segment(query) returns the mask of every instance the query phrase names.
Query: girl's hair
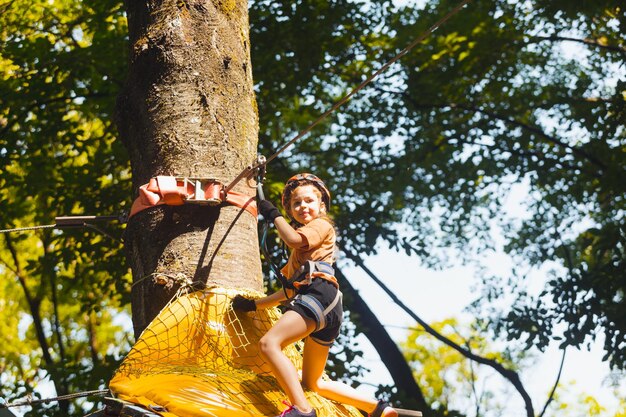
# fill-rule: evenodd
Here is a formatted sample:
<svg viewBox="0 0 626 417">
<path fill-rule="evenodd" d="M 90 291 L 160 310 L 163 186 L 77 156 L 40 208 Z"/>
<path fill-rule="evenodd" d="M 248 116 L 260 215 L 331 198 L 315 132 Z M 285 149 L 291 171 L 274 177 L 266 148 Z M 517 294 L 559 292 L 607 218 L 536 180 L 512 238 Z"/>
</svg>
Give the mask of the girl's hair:
<svg viewBox="0 0 626 417">
<path fill-rule="evenodd" d="M 323 190 L 321 190 L 317 184 L 311 181 L 303 180 L 299 180 L 297 185 L 293 186 L 287 195 L 283 192 L 282 204 L 291 220 L 291 224 L 294 229 L 298 229 L 304 225 L 296 221 L 292 215 L 290 207 L 291 195 L 296 189 L 302 186 L 311 185 L 316 196 L 324 203 L 325 209 L 324 213 L 320 213 L 319 218 L 328 222 L 335 231 L 335 235 L 337 235 L 336 225 L 330 217 L 328 213 L 329 207 L 324 198 Z M 335 259 L 338 257 L 339 249 L 337 244 L 335 241 L 334 250 L 334 255 Z M 328 202 L 330 198 L 330 193 L 326 190 Z"/>
<path fill-rule="evenodd" d="M 322 203 L 324 203 L 325 211 L 320 213 L 318 217 L 327 221 L 335 228 L 335 225 L 328 213 L 329 208 L 324 200 L 324 197 L 321 190 L 317 187 L 315 183 L 305 180 L 300 180 L 296 185 L 292 187 L 290 191 L 283 199 L 283 206 L 287 212 L 291 220 L 291 223 L 296 229 L 302 227 L 303 225 L 296 221 L 291 213 L 291 209 L 290 204 L 291 200 L 291 196 L 296 189 L 303 186 L 312 186 L 314 194 L 319 198 Z"/>
<path fill-rule="evenodd" d="M 303 173 L 292 176 L 286 183 L 283 191 L 281 201 L 284 208 L 292 222 L 296 222 L 291 213 L 290 201 L 292 193 L 299 187 L 305 185 L 312 185 L 316 191 L 316 194 L 324 204 L 326 209 L 326 214 L 330 209 L 330 199 L 331 197 L 330 192 L 322 180 L 318 177 L 309 173 Z"/>
</svg>

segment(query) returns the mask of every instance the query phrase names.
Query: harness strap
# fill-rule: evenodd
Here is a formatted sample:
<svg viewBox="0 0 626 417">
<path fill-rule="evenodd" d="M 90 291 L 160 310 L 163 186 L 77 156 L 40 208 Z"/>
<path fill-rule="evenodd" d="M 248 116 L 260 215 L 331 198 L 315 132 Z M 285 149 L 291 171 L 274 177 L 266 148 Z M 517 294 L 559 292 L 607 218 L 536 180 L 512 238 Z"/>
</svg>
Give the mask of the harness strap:
<svg viewBox="0 0 626 417">
<path fill-rule="evenodd" d="M 315 271 L 317 271 L 325 273 L 329 275 L 334 275 L 335 271 L 331 264 L 323 261 L 316 261 L 314 262 L 315 266 Z M 313 270 L 310 271 L 313 272 Z"/>
<path fill-rule="evenodd" d="M 337 305 L 341 301 L 342 297 L 341 291 L 337 290 L 335 297 L 331 303 L 324 309 L 322 309 L 322 305 L 319 300 L 312 296 L 307 294 L 303 295 L 299 294 L 294 298 L 300 303 L 308 308 L 312 312 L 315 317 L 316 325 L 316 331 L 326 328 L 326 317 Z"/>
<path fill-rule="evenodd" d="M 331 312 L 340 301 L 342 298 L 342 292 L 338 290 L 336 295 L 333 301 L 323 312 L 324 316 Z"/>
<path fill-rule="evenodd" d="M 242 208 L 257 218 L 257 210 L 254 198 L 235 191 L 226 192 L 223 184 L 213 179 L 164 176 L 158 176 L 150 179 L 149 183 L 139 187 L 139 195 L 132 205 L 129 218 L 141 211 L 159 205 L 170 205 L 174 206 L 189 203 L 202 204 L 216 206 L 225 203 Z"/>
<path fill-rule="evenodd" d="M 293 287 L 297 289 L 302 286 L 310 285 L 313 279 L 318 277 L 326 279 L 332 282 L 335 281 L 334 285 L 336 284 L 336 280 L 334 280 L 334 269 L 331 264 L 323 261 L 313 261 L 309 260 L 304 263 L 293 275 L 288 281 L 291 287 Z"/>
</svg>

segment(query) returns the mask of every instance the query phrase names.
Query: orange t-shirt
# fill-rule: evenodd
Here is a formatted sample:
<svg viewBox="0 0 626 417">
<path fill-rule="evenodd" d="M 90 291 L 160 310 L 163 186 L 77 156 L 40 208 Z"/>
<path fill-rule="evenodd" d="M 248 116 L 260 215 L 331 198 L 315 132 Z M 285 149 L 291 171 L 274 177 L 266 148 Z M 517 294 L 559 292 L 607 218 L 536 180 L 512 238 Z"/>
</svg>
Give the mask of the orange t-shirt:
<svg viewBox="0 0 626 417">
<path fill-rule="evenodd" d="M 331 223 L 323 218 L 317 218 L 296 230 L 306 241 L 307 245 L 301 248 L 293 249 L 287 263 L 281 270 L 282 274 L 287 278 L 291 278 L 296 271 L 307 261 L 321 261 L 333 264 L 335 260 L 335 249 L 336 233 Z M 316 272 L 312 275 L 318 277 L 327 279 L 337 285 L 336 277 L 320 272 Z"/>
</svg>

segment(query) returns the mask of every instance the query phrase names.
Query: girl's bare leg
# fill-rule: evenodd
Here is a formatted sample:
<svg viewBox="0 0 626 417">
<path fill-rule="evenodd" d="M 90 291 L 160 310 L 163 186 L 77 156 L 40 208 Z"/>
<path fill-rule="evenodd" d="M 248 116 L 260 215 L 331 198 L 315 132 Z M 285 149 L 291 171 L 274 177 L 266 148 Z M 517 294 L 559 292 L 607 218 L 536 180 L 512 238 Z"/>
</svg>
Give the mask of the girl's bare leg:
<svg viewBox="0 0 626 417">
<path fill-rule="evenodd" d="M 316 392 L 322 396 L 337 402 L 351 405 L 368 413 L 372 413 L 376 407 L 378 401 L 339 381 L 322 380 L 322 376 L 327 360 L 329 350 L 329 346 L 325 346 L 315 342 L 311 338 L 307 338 L 304 346 L 303 359 L 302 382 L 304 386 Z M 382 414 L 388 416 L 398 415 L 390 409 L 388 413 Z"/>
<path fill-rule="evenodd" d="M 311 320 L 305 318 L 293 311 L 288 310 L 264 336 L 260 339 L 259 346 L 261 355 L 268 363 L 271 368 L 273 374 L 288 397 L 291 403 L 296 406 L 305 413 L 311 411 L 312 408 L 306 398 L 298 376 L 297 370 L 291 361 L 282 351 L 284 347 L 300 340 L 312 332 L 315 328 L 315 323 Z"/>
</svg>

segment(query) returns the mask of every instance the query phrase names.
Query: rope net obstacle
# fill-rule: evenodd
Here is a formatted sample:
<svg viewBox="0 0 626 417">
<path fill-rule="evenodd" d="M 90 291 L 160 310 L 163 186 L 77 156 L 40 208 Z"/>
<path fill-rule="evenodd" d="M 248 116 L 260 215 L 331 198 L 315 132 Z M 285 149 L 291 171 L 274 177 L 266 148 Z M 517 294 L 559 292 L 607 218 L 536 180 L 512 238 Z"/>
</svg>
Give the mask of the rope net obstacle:
<svg viewBox="0 0 626 417">
<path fill-rule="evenodd" d="M 210 288 L 174 298 L 147 327 L 113 376 L 108 387 L 116 398 L 137 404 L 163 417 L 230 417 L 275 416 L 280 414 L 286 396 L 270 373 L 268 366 L 259 355 L 257 348 L 259 339 L 280 318 L 280 311 L 275 308 L 248 313 L 236 312 L 231 308 L 231 299 L 238 294 L 250 297 L 261 297 L 261 293 L 219 288 Z M 355 408 L 332 402 L 308 390 L 307 398 L 317 410 L 319 417 L 362 417 Z M 302 343 L 288 346 L 284 351 L 299 370 L 302 364 Z"/>
</svg>

